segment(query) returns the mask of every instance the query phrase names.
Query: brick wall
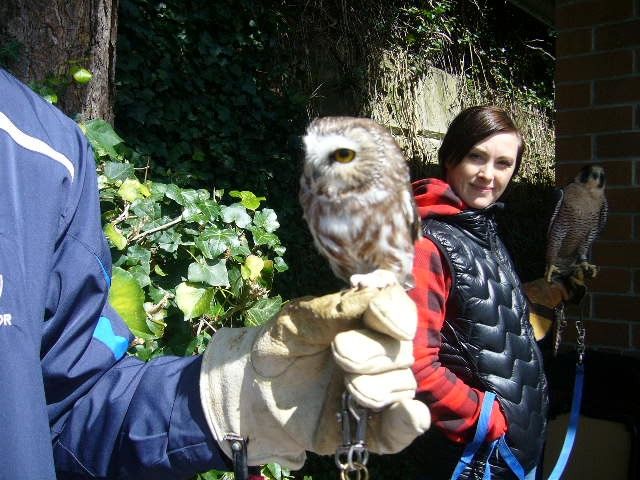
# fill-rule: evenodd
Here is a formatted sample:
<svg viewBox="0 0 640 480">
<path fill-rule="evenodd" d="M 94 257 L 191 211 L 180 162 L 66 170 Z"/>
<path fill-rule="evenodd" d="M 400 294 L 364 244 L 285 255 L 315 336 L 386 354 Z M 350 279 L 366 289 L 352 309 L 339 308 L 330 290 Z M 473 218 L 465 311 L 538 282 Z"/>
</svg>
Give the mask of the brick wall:
<svg viewBox="0 0 640 480">
<path fill-rule="evenodd" d="M 587 346 L 640 355 L 640 0 L 556 0 L 557 54 L 556 81 L 557 185 L 564 185 L 585 163 L 598 163 L 604 165 L 607 176 L 607 196 L 609 203 L 609 219 L 605 232 L 594 247 L 592 260 L 602 268 L 598 276 L 591 284 L 586 315 Z"/>
</svg>

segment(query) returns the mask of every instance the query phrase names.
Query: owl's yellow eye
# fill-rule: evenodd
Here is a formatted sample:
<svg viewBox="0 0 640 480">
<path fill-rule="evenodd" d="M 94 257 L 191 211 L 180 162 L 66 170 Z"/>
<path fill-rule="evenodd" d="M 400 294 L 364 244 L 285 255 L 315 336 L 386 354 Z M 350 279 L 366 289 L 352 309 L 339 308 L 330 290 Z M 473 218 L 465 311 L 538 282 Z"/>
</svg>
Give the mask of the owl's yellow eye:
<svg viewBox="0 0 640 480">
<path fill-rule="evenodd" d="M 355 157 L 355 151 L 349 149 L 343 148 L 334 151 L 330 156 L 333 160 L 342 163 L 348 163 L 352 161 Z"/>
</svg>

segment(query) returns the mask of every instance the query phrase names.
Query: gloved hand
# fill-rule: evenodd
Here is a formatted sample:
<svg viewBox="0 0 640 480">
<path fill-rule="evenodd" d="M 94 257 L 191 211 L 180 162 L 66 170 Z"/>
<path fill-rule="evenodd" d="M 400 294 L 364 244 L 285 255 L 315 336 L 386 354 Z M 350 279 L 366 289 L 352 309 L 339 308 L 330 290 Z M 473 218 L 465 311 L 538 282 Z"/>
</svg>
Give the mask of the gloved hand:
<svg viewBox="0 0 640 480">
<path fill-rule="evenodd" d="M 260 327 L 218 330 L 203 357 L 200 388 L 205 415 L 214 436 L 225 453 L 231 458 L 230 444 L 225 439 L 226 434 L 233 433 L 247 438 L 248 464 L 253 465 L 275 462 L 292 469 L 300 469 L 304 463 L 307 451 L 330 455 L 342 441 L 337 415 L 345 386 L 362 406 L 376 410 L 369 419 L 366 439 L 370 451 L 381 454 L 394 453 L 403 449 L 430 426 L 430 412 L 422 402 L 413 399 L 416 386 L 410 367 L 413 362 L 412 341 L 417 325 L 416 307 L 400 286 L 382 289 L 354 289 L 321 297 L 292 301 L 275 317 Z"/>
<path fill-rule="evenodd" d="M 540 278 L 524 284 L 523 287 L 530 304 L 530 322 L 533 327 L 535 339 L 538 341 L 545 337 L 553 322 L 554 316 L 554 309 L 564 302 L 578 303 L 585 293 L 584 287 L 580 288 L 571 281 L 562 281 L 562 279 L 553 279 L 550 283 L 544 278 Z"/>
</svg>

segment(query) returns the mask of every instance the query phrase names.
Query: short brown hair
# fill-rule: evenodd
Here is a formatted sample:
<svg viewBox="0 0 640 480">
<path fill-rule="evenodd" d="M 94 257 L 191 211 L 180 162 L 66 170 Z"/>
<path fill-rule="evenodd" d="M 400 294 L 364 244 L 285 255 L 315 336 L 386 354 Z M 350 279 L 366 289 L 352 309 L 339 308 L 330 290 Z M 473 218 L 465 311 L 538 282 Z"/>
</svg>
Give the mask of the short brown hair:
<svg viewBox="0 0 640 480">
<path fill-rule="evenodd" d="M 463 159 L 475 145 L 490 136 L 499 133 L 515 133 L 519 140 L 514 176 L 518 173 L 525 146 L 521 133 L 519 129 L 506 111 L 498 107 L 489 105 L 481 105 L 467 108 L 458 114 L 451 123 L 438 151 L 438 158 L 443 178 L 446 174 L 446 168 L 455 166 L 460 163 Z"/>
</svg>

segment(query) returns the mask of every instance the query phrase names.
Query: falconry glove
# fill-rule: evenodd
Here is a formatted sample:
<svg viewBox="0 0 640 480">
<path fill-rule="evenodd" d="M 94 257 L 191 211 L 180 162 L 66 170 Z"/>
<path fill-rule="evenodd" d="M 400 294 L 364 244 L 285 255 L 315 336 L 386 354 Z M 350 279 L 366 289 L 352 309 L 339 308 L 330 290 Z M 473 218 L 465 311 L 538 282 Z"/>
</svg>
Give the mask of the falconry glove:
<svg viewBox="0 0 640 480">
<path fill-rule="evenodd" d="M 343 440 L 337 417 L 345 387 L 359 404 L 372 410 L 367 429 L 368 449 L 377 454 L 395 453 L 403 449 L 430 427 L 430 412 L 422 402 L 413 399 L 416 386 L 411 369 L 413 359 L 411 346 L 417 323 L 416 307 L 399 285 L 382 289 L 353 289 L 321 297 L 295 300 L 287 304 L 278 315 L 260 327 L 218 330 L 203 356 L 200 389 L 205 415 L 212 432 L 223 451 L 232 458 L 230 444 L 226 439 L 230 433 L 247 439 L 248 464 L 253 465 L 276 462 L 293 469 L 301 468 L 306 458 L 305 450 L 330 455 Z"/>
<path fill-rule="evenodd" d="M 554 320 L 554 310 L 563 303 L 579 303 L 585 293 L 585 288 L 573 282 L 558 278 L 549 282 L 544 278 L 539 278 L 530 282 L 523 284 L 524 291 L 529 301 L 530 311 L 530 322 L 533 327 L 535 339 L 539 341 L 543 338 L 549 330 Z"/>
</svg>

